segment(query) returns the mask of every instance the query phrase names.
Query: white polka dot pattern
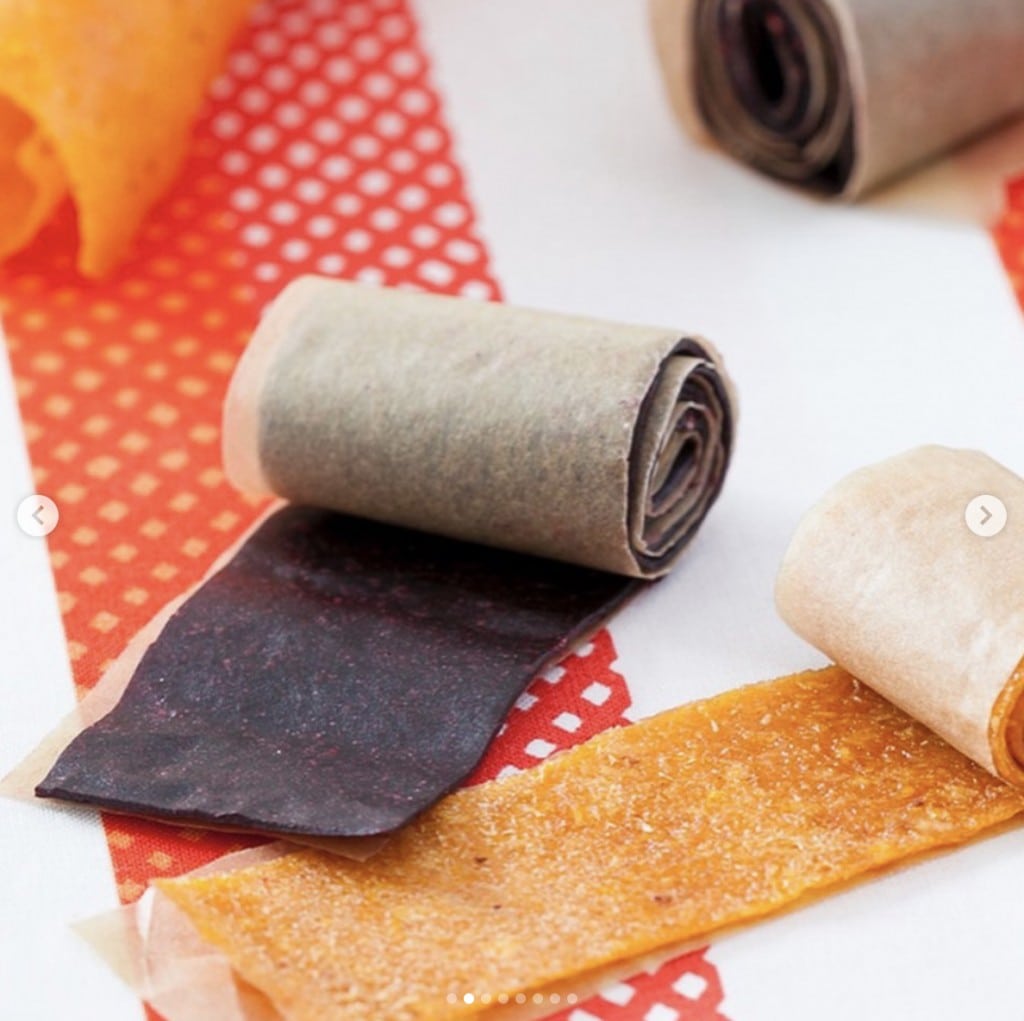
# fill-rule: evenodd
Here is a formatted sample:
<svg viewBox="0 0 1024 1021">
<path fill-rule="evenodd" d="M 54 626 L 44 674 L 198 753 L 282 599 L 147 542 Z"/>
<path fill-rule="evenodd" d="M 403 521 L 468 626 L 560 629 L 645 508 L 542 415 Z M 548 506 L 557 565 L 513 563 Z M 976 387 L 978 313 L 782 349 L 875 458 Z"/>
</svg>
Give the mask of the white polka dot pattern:
<svg viewBox="0 0 1024 1021">
<path fill-rule="evenodd" d="M 265 26 L 253 35 L 250 47 L 234 53 L 212 89 L 214 98 L 228 106 L 209 120 L 212 134 L 223 146 L 218 165 L 227 176 L 245 178 L 229 193 L 228 204 L 241 220 L 240 238 L 255 258 L 252 271 L 257 280 L 271 284 L 296 273 L 296 267 L 383 284 L 444 291 L 482 300 L 498 297 L 493 283 L 482 271 L 486 256 L 478 239 L 465 237 L 465 224 L 471 219 L 457 168 L 437 155 L 448 143 L 437 121 L 437 98 L 423 83 L 424 61 L 414 46 L 414 29 L 405 6 L 396 0 L 356 1 L 346 4 L 307 4 L 287 10 L 275 22 L 267 5 L 257 9 L 256 22 Z"/>
</svg>

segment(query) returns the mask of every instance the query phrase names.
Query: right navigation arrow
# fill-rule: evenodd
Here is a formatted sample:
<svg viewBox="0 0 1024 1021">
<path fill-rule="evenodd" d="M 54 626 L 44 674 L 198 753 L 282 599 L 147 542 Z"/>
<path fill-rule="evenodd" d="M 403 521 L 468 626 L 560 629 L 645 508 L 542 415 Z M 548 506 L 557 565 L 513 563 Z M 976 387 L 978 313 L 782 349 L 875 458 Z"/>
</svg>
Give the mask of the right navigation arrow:
<svg viewBox="0 0 1024 1021">
<path fill-rule="evenodd" d="M 1008 515 L 1006 505 L 997 496 L 990 494 L 980 494 L 968 502 L 964 512 L 964 520 L 968 528 L 976 535 L 983 538 L 990 538 L 1000 533 L 1006 524 Z"/>
</svg>

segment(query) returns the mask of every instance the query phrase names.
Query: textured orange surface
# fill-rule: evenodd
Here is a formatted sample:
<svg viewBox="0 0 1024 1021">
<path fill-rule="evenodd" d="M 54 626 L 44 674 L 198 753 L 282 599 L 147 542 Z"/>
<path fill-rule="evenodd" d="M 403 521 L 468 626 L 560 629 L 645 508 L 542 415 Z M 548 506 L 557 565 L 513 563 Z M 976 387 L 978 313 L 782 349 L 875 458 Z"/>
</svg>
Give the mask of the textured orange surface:
<svg viewBox="0 0 1024 1021">
<path fill-rule="evenodd" d="M 773 910 L 814 889 L 834 884 L 918 852 L 966 839 L 1024 809 L 1024 796 L 994 778 L 836 667 L 732 691 L 599 736 L 529 772 L 454 794 L 365 864 L 304 852 L 228 875 L 170 881 L 160 885 L 189 914 L 203 936 L 226 952 L 239 973 L 270 996 L 290 1021 L 432 1018 L 467 1015 L 518 992 Z"/>
<path fill-rule="evenodd" d="M 144 3 L 126 3 L 121 0 L 49 0 L 45 3 L 0 0 L 0 135 L 15 133 L 15 145 L 0 156 L 0 194 L 20 197 L 20 207 L 0 205 L 0 257 L 23 246 L 50 215 L 67 187 L 77 207 L 80 238 L 79 269 L 91 276 L 105 274 L 125 252 L 145 213 L 176 176 L 190 141 L 190 130 L 206 91 L 253 0 L 148 0 Z"/>
<path fill-rule="evenodd" d="M 1024 768 L 1024 659 L 1015 669 L 993 707 L 989 730 L 989 739 L 997 772 L 1009 782 L 1021 787 L 1021 772 Z"/>
<path fill-rule="evenodd" d="M 66 192 L 66 180 L 56 154 L 31 117 L 0 95 L 0 259 L 26 245 L 51 215 Z"/>
</svg>

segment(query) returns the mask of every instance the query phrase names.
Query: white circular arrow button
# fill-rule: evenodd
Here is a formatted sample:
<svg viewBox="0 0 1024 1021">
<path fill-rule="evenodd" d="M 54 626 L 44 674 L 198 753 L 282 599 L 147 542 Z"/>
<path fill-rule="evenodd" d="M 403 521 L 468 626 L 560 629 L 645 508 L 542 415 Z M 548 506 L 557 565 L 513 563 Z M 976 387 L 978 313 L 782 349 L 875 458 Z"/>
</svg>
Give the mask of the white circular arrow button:
<svg viewBox="0 0 1024 1021">
<path fill-rule="evenodd" d="M 17 521 L 23 532 L 32 537 L 44 537 L 50 534 L 56 526 L 60 518 L 59 510 L 55 502 L 48 497 L 40 494 L 34 494 L 21 501 L 17 509 Z"/>
<path fill-rule="evenodd" d="M 965 522 L 972 533 L 983 538 L 989 538 L 1001 533 L 1007 522 L 1007 510 L 1005 504 L 996 496 L 989 494 L 983 494 L 974 498 L 967 504 L 964 514 Z"/>
</svg>

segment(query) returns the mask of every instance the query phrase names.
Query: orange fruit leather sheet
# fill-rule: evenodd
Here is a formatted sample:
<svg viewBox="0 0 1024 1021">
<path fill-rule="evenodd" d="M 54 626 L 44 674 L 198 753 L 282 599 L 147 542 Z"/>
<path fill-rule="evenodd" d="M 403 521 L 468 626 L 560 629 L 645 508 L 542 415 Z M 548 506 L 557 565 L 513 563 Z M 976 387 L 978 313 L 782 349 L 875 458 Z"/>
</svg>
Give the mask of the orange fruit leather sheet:
<svg viewBox="0 0 1024 1021">
<path fill-rule="evenodd" d="M 202 937 L 222 950 L 242 976 L 269 996 L 288 1021 L 439 1018 L 469 1015 L 516 994 L 785 906 L 809 891 L 839 883 L 915 853 L 964 840 L 1022 811 L 1024 795 L 998 780 L 835 666 L 729 692 L 596 737 L 530 771 L 454 794 L 399 835 L 377 856 L 360 864 L 316 852 L 299 852 L 259 866 L 209 877 L 163 881 L 160 888 L 189 915 Z"/>
</svg>

